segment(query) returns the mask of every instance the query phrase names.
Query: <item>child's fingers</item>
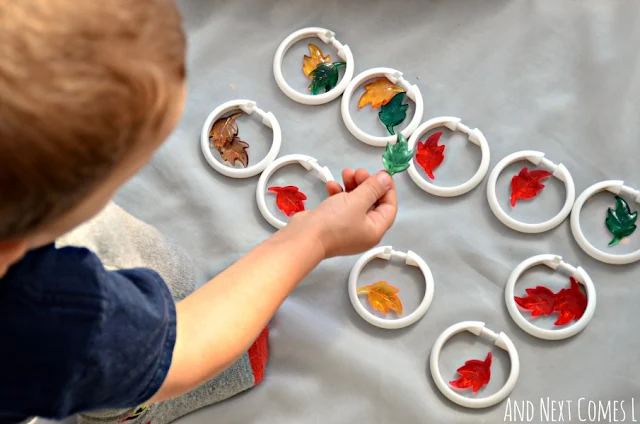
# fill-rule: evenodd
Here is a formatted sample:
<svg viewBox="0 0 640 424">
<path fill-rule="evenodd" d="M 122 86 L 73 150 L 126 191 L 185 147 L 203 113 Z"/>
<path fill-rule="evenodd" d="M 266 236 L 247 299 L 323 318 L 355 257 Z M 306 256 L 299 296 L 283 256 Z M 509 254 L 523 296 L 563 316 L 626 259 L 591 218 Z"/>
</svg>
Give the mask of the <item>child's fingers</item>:
<svg viewBox="0 0 640 424">
<path fill-rule="evenodd" d="M 370 176 L 369 172 L 364 169 L 359 169 L 355 172 L 355 176 L 356 186 L 358 186 L 368 179 Z"/>
<path fill-rule="evenodd" d="M 326 186 L 329 197 L 330 196 L 340 193 L 344 190 L 342 188 L 337 182 L 333 181 L 329 181 L 331 182 L 327 182 Z"/>
<path fill-rule="evenodd" d="M 391 187 L 378 201 L 378 205 L 366 214 L 373 222 L 374 226 L 381 236 L 389 229 L 395 220 L 397 212 L 397 194 L 393 181 Z"/>
<path fill-rule="evenodd" d="M 356 188 L 357 184 L 356 183 L 354 170 L 350 168 L 346 168 L 348 169 L 343 170 L 342 175 L 343 181 L 345 188 L 345 192 L 349 192 Z"/>
<path fill-rule="evenodd" d="M 354 190 L 352 191 L 351 196 L 353 197 L 354 201 L 363 211 L 367 211 L 393 187 L 393 181 L 388 173 L 382 171 L 368 178 Z"/>
</svg>

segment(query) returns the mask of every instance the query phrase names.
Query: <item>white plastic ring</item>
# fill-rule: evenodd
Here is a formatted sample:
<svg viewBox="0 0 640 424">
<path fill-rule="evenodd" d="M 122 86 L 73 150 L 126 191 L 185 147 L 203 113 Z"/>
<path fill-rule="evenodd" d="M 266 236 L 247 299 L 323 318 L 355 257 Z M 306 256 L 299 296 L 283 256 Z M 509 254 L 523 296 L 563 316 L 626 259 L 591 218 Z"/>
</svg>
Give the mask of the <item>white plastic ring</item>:
<svg viewBox="0 0 640 424">
<path fill-rule="evenodd" d="M 595 312 L 596 302 L 596 296 L 595 287 L 591 279 L 584 269 L 580 267 L 575 268 L 571 265 L 564 262 L 561 256 L 550 254 L 541 254 L 527 259 L 518 265 L 513 271 L 509 277 L 505 290 L 505 299 L 507 308 L 512 318 L 520 328 L 529 334 L 535 337 L 546 340 L 561 340 L 574 336 L 584 329 L 591 320 Z M 523 317 L 519 310 L 514 298 L 514 290 L 517 281 L 525 270 L 540 264 L 543 264 L 552 269 L 562 271 L 574 278 L 585 287 L 587 294 L 587 307 L 581 318 L 574 324 L 558 330 L 543 329 L 533 324 Z"/>
<path fill-rule="evenodd" d="M 342 94 L 353 77 L 355 68 L 353 55 L 348 45 L 344 45 L 337 40 L 334 32 L 324 28 L 314 27 L 310 27 L 296 31 L 287 37 L 279 46 L 274 57 L 273 70 L 276 81 L 281 90 L 290 98 L 296 102 L 308 105 L 318 105 L 327 103 L 335 99 Z M 282 64 L 284 56 L 290 47 L 300 40 L 313 37 L 317 37 L 326 44 L 330 44 L 337 49 L 337 55 L 346 62 L 346 68 L 343 76 L 341 80 L 334 88 L 327 92 L 318 95 L 304 94 L 292 88 L 285 80 L 282 71 Z"/>
<path fill-rule="evenodd" d="M 485 323 L 476 321 L 466 321 L 454 325 L 445 330 L 437 339 L 432 349 L 430 357 L 430 368 L 433 380 L 441 392 L 451 401 L 461 406 L 469 408 L 486 408 L 497 404 L 505 399 L 512 391 L 518 379 L 520 367 L 518 354 L 514 345 L 508 336 L 504 332 L 497 333 L 485 327 Z M 464 331 L 468 331 L 477 336 L 486 337 L 498 347 L 506 351 L 509 355 L 511 364 L 511 368 L 509 376 L 504 386 L 497 392 L 489 396 L 482 398 L 471 398 L 463 396 L 455 392 L 445 381 L 442 376 L 439 369 L 439 359 L 442 348 L 447 341 L 453 336 Z"/>
<path fill-rule="evenodd" d="M 273 215 L 267 206 L 265 197 L 267 182 L 274 172 L 286 165 L 293 164 L 299 164 L 323 182 L 326 183 L 330 181 L 335 181 L 330 171 L 327 167 L 321 167 L 317 162 L 317 160 L 309 156 L 301 154 L 292 154 L 281 157 L 270 164 L 261 175 L 258 182 L 256 194 L 256 198 L 259 209 L 264 218 L 272 225 L 276 228 L 280 229 L 286 226 L 286 222 L 280 220 Z"/>
<path fill-rule="evenodd" d="M 364 253 L 357 261 L 353 267 L 349 276 L 348 289 L 351 302 L 355 309 L 362 318 L 371 324 L 380 328 L 387 329 L 397 329 L 406 327 L 413 324 L 425 315 L 433 299 L 434 293 L 434 279 L 430 269 L 424 260 L 414 252 L 410 251 L 406 253 L 400 252 L 393 250 L 392 246 L 381 246 L 372 249 Z M 425 279 L 425 294 L 423 299 L 417 309 L 410 314 L 398 319 L 385 319 L 377 317 L 368 311 L 363 305 L 358 297 L 357 290 L 357 285 L 360 274 L 365 265 L 375 258 L 387 260 L 394 258 L 404 260 L 407 265 L 419 267 Z"/>
<path fill-rule="evenodd" d="M 350 101 L 356 89 L 364 82 L 371 79 L 379 77 L 385 77 L 391 82 L 403 88 L 406 92 L 408 98 L 415 102 L 415 109 L 413 118 L 407 126 L 400 132 L 408 139 L 418 126 L 422 119 L 424 107 L 423 99 L 420 90 L 417 85 L 412 85 L 404 78 L 402 73 L 394 69 L 388 68 L 374 68 L 369 70 L 362 72 L 351 81 L 344 92 L 341 105 L 341 111 L 344 123 L 352 134 L 359 140 L 369 145 L 377 147 L 384 147 L 389 143 L 394 144 L 397 139 L 397 135 L 381 136 L 374 136 L 364 132 L 356 125 L 351 116 L 349 109 Z"/>
<path fill-rule="evenodd" d="M 607 253 L 594 247 L 585 237 L 580 226 L 580 216 L 581 210 L 587 200 L 597 193 L 603 191 L 608 191 L 617 195 L 627 195 L 635 198 L 635 202 L 640 205 L 640 191 L 624 185 L 624 182 L 619 180 L 610 180 L 594 184 L 585 190 L 577 199 L 574 205 L 570 220 L 572 232 L 575 239 L 579 246 L 588 254 L 595 259 L 608 264 L 620 265 L 625 264 L 629 264 L 640 260 L 640 249 L 630 253 L 616 255 Z"/>
<path fill-rule="evenodd" d="M 487 187 L 487 195 L 490 208 L 498 219 L 504 224 L 514 230 L 524 233 L 541 233 L 553 229 L 562 223 L 570 213 L 575 199 L 575 185 L 572 177 L 567 168 L 562 164 L 556 164 L 545 158 L 545 154 L 537 151 L 520 151 L 507 156 L 496 165 L 489 177 Z M 553 176 L 564 182 L 566 189 L 566 199 L 564 205 L 559 213 L 547 221 L 539 223 L 523 223 L 511 217 L 500 207 L 496 192 L 496 185 L 498 177 L 505 168 L 511 164 L 522 160 L 526 160 L 537 166 L 541 166 L 551 171 Z"/>
<path fill-rule="evenodd" d="M 482 132 L 478 129 L 472 129 L 462 123 L 460 118 L 452 117 L 438 117 L 429 120 L 418 127 L 413 133 L 408 143 L 409 150 L 413 150 L 422 135 L 436 128 L 444 126 L 453 131 L 460 131 L 467 135 L 469 141 L 480 147 L 482 156 L 480 165 L 476 173 L 467 181 L 457 186 L 445 187 L 435 185 L 429 182 L 420 175 L 413 159 L 409 167 L 408 172 L 412 180 L 423 190 L 431 194 L 442 197 L 453 197 L 462 195 L 472 190 L 479 185 L 488 171 L 490 160 L 490 151 L 488 142 Z"/>
<path fill-rule="evenodd" d="M 262 172 L 277 156 L 280 149 L 282 137 L 280 125 L 272 112 L 266 112 L 258 107 L 255 102 L 249 100 L 239 99 L 227 102 L 219 106 L 210 113 L 203 125 L 201 133 L 201 147 L 204 157 L 211 167 L 220 173 L 228 177 L 235 178 L 247 178 L 252 177 Z M 272 129 L 273 135 L 272 145 L 266 156 L 256 164 L 245 168 L 236 168 L 228 166 L 219 161 L 214 157 L 210 147 L 209 134 L 215 122 L 221 117 L 234 110 L 241 110 L 248 115 L 255 114 L 261 118 L 263 124 Z"/>
</svg>

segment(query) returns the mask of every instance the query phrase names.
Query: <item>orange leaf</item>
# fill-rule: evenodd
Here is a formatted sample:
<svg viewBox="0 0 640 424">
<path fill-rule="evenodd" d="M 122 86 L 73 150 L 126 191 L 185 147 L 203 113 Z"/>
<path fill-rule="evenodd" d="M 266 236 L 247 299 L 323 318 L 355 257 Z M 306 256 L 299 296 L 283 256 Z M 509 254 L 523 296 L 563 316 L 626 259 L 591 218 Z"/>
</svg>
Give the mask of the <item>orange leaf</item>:
<svg viewBox="0 0 640 424">
<path fill-rule="evenodd" d="M 376 108 L 382 105 L 386 105 L 397 93 L 405 92 L 404 89 L 392 83 L 387 78 L 380 78 L 364 86 L 365 91 L 359 100 L 358 107 L 362 108 L 371 102 L 371 108 Z"/>
<path fill-rule="evenodd" d="M 310 75 L 316 68 L 320 63 L 330 63 L 331 59 L 330 55 L 324 55 L 321 49 L 314 44 L 311 43 L 308 45 L 311 56 L 305 55 L 303 61 L 303 66 L 302 68 L 305 75 L 311 79 L 314 79 Z"/>
<path fill-rule="evenodd" d="M 402 314 L 403 308 L 400 298 L 397 295 L 399 289 L 390 285 L 385 281 L 379 281 L 371 285 L 359 288 L 357 291 L 358 294 L 368 294 L 368 300 L 370 304 L 374 309 L 387 314 L 390 309 L 395 312 L 398 316 Z"/>
</svg>

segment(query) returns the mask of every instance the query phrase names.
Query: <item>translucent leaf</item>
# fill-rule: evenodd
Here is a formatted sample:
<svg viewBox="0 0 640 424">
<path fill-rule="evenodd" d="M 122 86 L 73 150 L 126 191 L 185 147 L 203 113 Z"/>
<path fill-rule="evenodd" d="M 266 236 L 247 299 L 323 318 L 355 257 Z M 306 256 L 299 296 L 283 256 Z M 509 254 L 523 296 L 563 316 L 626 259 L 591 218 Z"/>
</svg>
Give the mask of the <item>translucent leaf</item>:
<svg viewBox="0 0 640 424">
<path fill-rule="evenodd" d="M 385 281 L 379 281 L 371 285 L 363 287 L 357 290 L 357 294 L 368 294 L 368 300 L 370 304 L 374 309 L 386 314 L 391 310 L 395 312 L 399 317 L 402 313 L 403 307 L 400 299 L 397 295 L 399 289 L 390 285 Z"/>
<path fill-rule="evenodd" d="M 334 88 L 337 85 L 339 77 L 339 69 L 345 66 L 346 62 L 336 62 L 332 63 L 321 63 L 312 71 L 310 75 L 312 79 L 309 89 L 313 95 L 317 95 L 323 90 L 327 92 Z"/>
<path fill-rule="evenodd" d="M 464 365 L 456 370 L 460 376 L 458 379 L 448 382 L 453 388 L 462 390 L 470 388 L 472 389 L 472 393 L 476 393 L 483 387 L 489 383 L 491 376 L 492 353 L 490 351 L 484 361 L 475 359 L 466 361 Z"/>
<path fill-rule="evenodd" d="M 242 112 L 238 112 L 231 115 L 218 119 L 214 124 L 209 134 L 210 140 L 210 145 L 219 151 L 234 139 L 238 134 L 238 127 L 236 121 L 242 114 Z"/>
<path fill-rule="evenodd" d="M 394 127 L 400 124 L 406 119 L 408 104 L 403 103 L 406 94 L 404 92 L 396 94 L 387 104 L 382 106 L 378 115 L 380 119 L 387 129 L 390 134 L 395 134 Z"/>
<path fill-rule="evenodd" d="M 629 206 L 625 200 L 618 196 L 616 196 L 616 209 L 608 208 L 607 217 L 605 221 L 607 228 L 614 237 L 610 242 L 608 246 L 613 246 L 619 243 L 622 239 L 631 235 L 636 230 L 636 222 L 638 215 L 638 211 L 631 212 Z"/>
<path fill-rule="evenodd" d="M 357 107 L 362 108 L 370 103 L 372 108 L 376 108 L 389 102 L 396 94 L 405 92 L 404 89 L 392 83 L 386 78 L 380 78 L 364 86 L 365 91 L 360 98 Z"/>
<path fill-rule="evenodd" d="M 529 171 L 527 167 L 523 167 L 519 173 L 512 178 L 511 185 L 511 196 L 510 203 L 513 208 L 518 200 L 526 200 L 534 198 L 545 186 L 541 181 L 548 178 L 552 175 L 550 172 L 543 170 L 537 170 Z"/>
<path fill-rule="evenodd" d="M 279 210 L 281 210 L 285 215 L 290 216 L 294 214 L 305 210 L 304 202 L 307 198 L 305 194 L 299 191 L 298 187 L 294 186 L 279 187 L 273 186 L 268 188 L 268 191 L 276 193 L 276 204 Z"/>
<path fill-rule="evenodd" d="M 332 61 L 330 55 L 324 55 L 322 50 L 314 44 L 310 43 L 308 46 L 310 52 L 310 56 L 305 55 L 303 59 L 303 66 L 302 68 L 305 75 L 311 79 L 314 78 L 310 75 L 320 63 L 328 63 Z"/>
<path fill-rule="evenodd" d="M 443 145 L 439 145 L 438 142 L 443 133 L 441 132 L 437 132 L 428 137 L 425 142 L 418 142 L 416 147 L 417 147 L 415 155 L 416 161 L 423 169 L 430 179 L 435 179 L 434 170 L 443 162 L 445 146 Z"/>
</svg>

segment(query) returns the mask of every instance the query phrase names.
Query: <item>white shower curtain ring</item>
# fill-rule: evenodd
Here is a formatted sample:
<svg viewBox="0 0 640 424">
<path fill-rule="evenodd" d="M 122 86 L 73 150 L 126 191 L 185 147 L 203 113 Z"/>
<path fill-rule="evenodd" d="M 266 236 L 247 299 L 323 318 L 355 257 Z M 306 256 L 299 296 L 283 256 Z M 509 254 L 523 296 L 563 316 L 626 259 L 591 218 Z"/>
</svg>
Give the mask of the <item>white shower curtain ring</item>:
<svg viewBox="0 0 640 424">
<path fill-rule="evenodd" d="M 425 315 L 433 299 L 434 293 L 434 279 L 430 269 L 424 260 L 418 255 L 410 250 L 406 253 L 393 250 L 392 246 L 379 246 L 364 253 L 357 261 L 354 265 L 349 276 L 348 289 L 350 299 L 353 306 L 357 313 L 366 321 L 375 326 L 385 329 L 397 329 L 406 327 L 415 323 Z M 410 314 L 397 319 L 388 319 L 377 317 L 366 309 L 358 297 L 358 279 L 363 268 L 372 260 L 377 258 L 385 260 L 398 259 L 405 261 L 406 265 L 418 267 L 420 269 L 425 280 L 425 294 L 419 306 Z"/>
<path fill-rule="evenodd" d="M 496 217 L 505 225 L 514 230 L 524 233 L 540 233 L 551 230 L 561 224 L 567 217 L 570 213 L 575 199 L 575 185 L 572 177 L 567 168 L 562 164 L 556 164 L 544 157 L 544 153 L 536 151 L 521 151 L 509 155 L 502 159 L 495 167 L 490 174 L 487 185 L 487 196 L 490 207 Z M 537 166 L 539 165 L 549 170 L 550 176 L 556 177 L 564 183 L 566 188 L 566 199 L 564 204 L 560 211 L 553 217 L 546 221 L 538 223 L 524 223 L 515 219 L 506 213 L 500 206 L 496 192 L 497 179 L 504 169 L 511 164 L 522 160 L 526 160 Z"/>
<path fill-rule="evenodd" d="M 299 103 L 307 105 L 319 105 L 327 103 L 335 99 L 341 95 L 353 77 L 355 68 L 354 59 L 353 55 L 348 45 L 344 45 L 335 38 L 335 33 L 325 28 L 313 27 L 298 30 L 288 36 L 279 46 L 274 57 L 273 68 L 274 76 L 279 87 L 289 98 Z M 286 81 L 283 75 L 282 68 L 283 59 L 287 51 L 297 42 L 306 38 L 314 38 L 318 38 L 326 44 L 331 45 L 337 49 L 337 55 L 344 60 L 345 72 L 341 79 L 335 86 L 325 93 L 313 94 L 302 93 L 292 88 Z"/>
<path fill-rule="evenodd" d="M 445 330 L 436 340 L 432 349 L 430 357 L 430 369 L 434 382 L 443 395 L 453 402 L 464 407 L 477 409 L 490 407 L 497 404 L 507 398 L 514 388 L 518 379 L 520 367 L 519 358 L 516 348 L 509 337 L 503 332 L 497 333 L 485 327 L 485 323 L 477 321 L 465 321 L 454 325 Z M 439 367 L 439 360 L 441 351 L 446 342 L 455 335 L 465 331 L 489 340 L 496 346 L 506 351 L 509 355 L 511 363 L 511 369 L 507 380 L 502 388 L 495 393 L 486 397 L 480 398 L 472 398 L 463 396 L 452 389 L 442 376 Z"/>
<path fill-rule="evenodd" d="M 353 136 L 364 143 L 376 147 L 385 147 L 388 143 L 395 144 L 398 135 L 380 136 L 374 136 L 363 131 L 354 122 L 349 110 L 351 98 L 358 87 L 363 83 L 368 80 L 381 77 L 398 86 L 404 91 L 409 99 L 415 102 L 415 109 L 413 117 L 408 125 L 401 131 L 405 138 L 408 139 L 421 122 L 424 110 L 424 103 L 422 95 L 418 86 L 411 84 L 404 78 L 402 73 L 393 68 L 380 68 L 370 69 L 359 74 L 349 83 L 344 92 L 341 103 L 341 112 L 344 123 Z"/>
<path fill-rule="evenodd" d="M 281 146 L 282 137 L 280 125 L 272 112 L 267 112 L 258 107 L 254 101 L 243 99 L 236 99 L 222 104 L 213 110 L 206 119 L 203 125 L 201 133 L 201 150 L 208 164 L 219 173 L 228 177 L 235 178 L 250 178 L 262 172 L 270 163 L 274 161 L 278 154 Z M 255 115 L 259 117 L 264 125 L 270 128 L 273 133 L 273 137 L 271 147 L 266 156 L 257 163 L 246 168 L 237 168 L 230 166 L 224 164 L 213 156 L 211 134 L 212 129 L 218 120 L 228 113 L 239 110 L 249 115 Z M 233 138 L 233 142 L 244 143 L 245 149 L 249 146 L 237 137 L 233 136 L 238 134 L 235 118 L 231 118 L 233 122 L 228 125 L 235 125 L 235 130 L 228 134 Z M 231 144 L 231 140 L 228 140 L 227 146 Z"/>
<path fill-rule="evenodd" d="M 270 224 L 279 229 L 284 227 L 287 223 L 274 216 L 267 206 L 265 195 L 267 190 L 267 183 L 271 176 L 279 169 L 290 164 L 299 164 L 317 178 L 325 183 L 335 180 L 328 168 L 320 166 L 315 158 L 307 155 L 299 154 L 290 154 L 277 159 L 267 166 L 267 167 L 261 175 L 258 181 L 256 193 L 256 198 L 259 210 L 263 216 Z"/>
<path fill-rule="evenodd" d="M 636 204 L 640 205 L 640 191 L 625 185 L 623 181 L 617 180 L 610 180 L 597 183 L 587 188 L 577 199 L 573 207 L 570 220 L 572 233 L 580 248 L 595 259 L 604 263 L 618 265 L 629 264 L 640 260 L 640 249 L 630 253 L 622 254 L 611 254 L 603 251 L 597 248 L 587 240 L 583 233 L 580 223 L 580 213 L 585 203 L 598 192 L 607 191 L 616 195 L 627 195 L 635 199 Z M 630 228 L 632 232 L 635 230 L 635 219 L 634 222 L 628 222 Z M 635 213 L 637 218 L 637 211 Z"/>
<path fill-rule="evenodd" d="M 418 159 L 417 152 L 410 164 L 408 173 L 412 180 L 423 190 L 431 194 L 442 197 L 453 197 L 462 195 L 476 188 L 482 181 L 488 172 L 490 161 L 490 150 L 489 145 L 483 133 L 478 128 L 472 129 L 461 122 L 461 118 L 445 116 L 430 119 L 421 125 L 414 131 L 409 140 L 408 145 L 409 150 L 414 150 L 421 136 L 433 129 L 444 126 L 452 131 L 460 131 L 468 136 L 468 140 L 472 143 L 480 147 L 482 158 L 478 169 L 474 175 L 467 181 L 457 186 L 445 187 L 436 185 L 428 181 L 420 175 L 415 163 Z"/>
</svg>

